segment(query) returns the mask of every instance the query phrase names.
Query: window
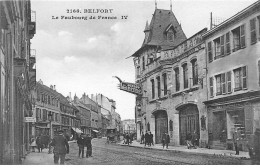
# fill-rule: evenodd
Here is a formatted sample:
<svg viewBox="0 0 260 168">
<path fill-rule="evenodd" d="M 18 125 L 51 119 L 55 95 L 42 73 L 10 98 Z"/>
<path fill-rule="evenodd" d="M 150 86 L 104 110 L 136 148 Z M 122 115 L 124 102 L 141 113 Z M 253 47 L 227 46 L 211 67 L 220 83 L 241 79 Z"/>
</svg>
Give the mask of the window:
<svg viewBox="0 0 260 168">
<path fill-rule="evenodd" d="M 160 84 L 161 86 L 160 80 L 160 76 L 159 76 L 155 79 L 157 79 L 157 87 L 158 93 L 157 91 L 158 95 L 158 98 L 162 97 L 161 96 L 161 88 Z"/>
<path fill-rule="evenodd" d="M 221 75 L 217 75 L 216 78 L 216 95 L 221 95 L 222 93 L 222 88 L 221 83 L 222 85 L 221 80 Z"/>
<path fill-rule="evenodd" d="M 233 51 L 236 51 L 240 49 L 240 48 L 244 48 L 245 46 L 245 27 L 246 26 L 242 25 L 241 26 L 233 30 L 232 29 L 233 37 Z"/>
<path fill-rule="evenodd" d="M 173 41 L 174 37 L 174 33 L 172 29 L 170 29 L 167 33 L 167 40 L 169 41 Z"/>
<path fill-rule="evenodd" d="M 186 63 L 182 65 L 183 69 L 183 75 L 184 85 L 184 89 L 187 88 L 188 88 L 188 72 L 187 63 Z"/>
<path fill-rule="evenodd" d="M 210 77 L 209 81 L 210 80 L 209 84 L 210 82 L 210 97 L 213 97 L 214 95 L 213 81 L 213 77 Z"/>
<path fill-rule="evenodd" d="M 151 80 L 152 90 L 152 99 L 156 98 L 155 97 L 155 90 L 154 79 Z"/>
<path fill-rule="evenodd" d="M 244 67 L 238 68 L 234 70 L 234 80 L 235 86 L 234 90 L 237 91 L 242 89 L 246 89 L 247 87 L 247 69 L 245 65 Z"/>
<path fill-rule="evenodd" d="M 231 87 L 231 71 L 229 71 L 229 73 L 228 71 L 226 75 L 227 81 L 227 93 L 231 93 L 232 92 Z"/>
<path fill-rule="evenodd" d="M 226 54 L 230 54 L 230 33 L 228 33 L 230 32 L 226 33 L 226 45 L 225 43 L 226 47 Z"/>
<path fill-rule="evenodd" d="M 145 70 L 145 57 L 142 57 L 142 60 L 143 70 Z"/>
<path fill-rule="evenodd" d="M 256 19 L 254 18 L 250 20 L 250 28 L 251 40 L 251 44 L 252 44 L 256 43 L 256 39 L 257 41 L 256 36 Z"/>
<path fill-rule="evenodd" d="M 180 90 L 180 86 L 179 77 L 179 68 L 176 68 L 174 69 L 175 73 L 175 80 L 176 88 L 176 92 Z"/>
<path fill-rule="evenodd" d="M 163 81 L 164 89 L 163 87 L 164 95 L 167 95 L 167 75 L 165 72 L 163 75 Z"/>
<path fill-rule="evenodd" d="M 220 41 L 220 37 L 214 40 L 215 52 L 215 60 L 216 58 L 217 57 L 221 55 L 221 48 Z"/>
<path fill-rule="evenodd" d="M 193 85 L 197 85 L 198 83 L 198 70 L 197 59 L 195 59 L 191 61 L 192 65 L 192 73 Z"/>
<path fill-rule="evenodd" d="M 209 62 L 212 62 L 213 58 L 212 57 L 212 43 L 210 42 L 208 42 L 208 56 Z"/>
</svg>

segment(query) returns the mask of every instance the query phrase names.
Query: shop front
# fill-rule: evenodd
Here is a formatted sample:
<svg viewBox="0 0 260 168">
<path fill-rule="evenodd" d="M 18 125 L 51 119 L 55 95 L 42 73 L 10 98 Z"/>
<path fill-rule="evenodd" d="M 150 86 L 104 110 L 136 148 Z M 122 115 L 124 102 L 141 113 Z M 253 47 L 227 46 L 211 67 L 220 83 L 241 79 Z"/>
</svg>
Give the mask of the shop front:
<svg viewBox="0 0 260 168">
<path fill-rule="evenodd" d="M 257 106 L 259 108 L 259 101 L 250 94 L 242 94 L 240 95 L 232 96 L 228 98 L 224 98 L 212 101 L 214 100 L 204 102 L 207 106 L 208 112 L 208 119 L 209 139 L 209 143 L 212 148 L 218 149 L 222 149 L 235 150 L 234 143 L 236 141 L 240 151 L 248 151 L 247 147 L 252 141 L 253 134 L 255 127 L 259 127 L 255 123 L 259 122 L 259 118 L 253 118 L 258 116 Z"/>
</svg>

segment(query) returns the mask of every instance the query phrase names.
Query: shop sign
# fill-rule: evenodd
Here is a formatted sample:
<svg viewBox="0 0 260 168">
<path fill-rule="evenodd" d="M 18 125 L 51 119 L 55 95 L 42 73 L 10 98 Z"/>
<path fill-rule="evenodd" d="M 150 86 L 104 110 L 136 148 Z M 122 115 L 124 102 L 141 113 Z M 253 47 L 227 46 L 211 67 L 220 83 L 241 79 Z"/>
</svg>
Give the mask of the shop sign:
<svg viewBox="0 0 260 168">
<path fill-rule="evenodd" d="M 139 95 L 142 94 L 142 90 L 140 85 L 139 84 L 135 84 L 126 82 L 121 82 L 120 85 L 120 90 L 121 90 L 131 93 Z"/>
<path fill-rule="evenodd" d="M 32 117 L 25 117 L 24 120 L 24 122 L 36 122 L 36 118 Z"/>
</svg>

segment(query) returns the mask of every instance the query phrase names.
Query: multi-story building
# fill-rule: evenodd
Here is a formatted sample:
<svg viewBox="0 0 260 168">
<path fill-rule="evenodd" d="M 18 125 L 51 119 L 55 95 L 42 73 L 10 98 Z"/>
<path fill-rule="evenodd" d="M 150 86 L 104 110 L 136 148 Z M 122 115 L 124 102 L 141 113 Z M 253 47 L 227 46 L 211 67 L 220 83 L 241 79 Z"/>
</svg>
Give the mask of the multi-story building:
<svg viewBox="0 0 260 168">
<path fill-rule="evenodd" d="M 78 109 L 65 97 L 62 94 L 58 93 L 59 94 L 60 106 L 61 125 L 61 129 L 66 133 L 64 134 L 71 137 L 73 134 L 73 129 L 71 128 L 75 128 L 76 124 L 78 126 L 80 122 L 78 119 L 76 114 L 79 113 Z"/>
<path fill-rule="evenodd" d="M 102 126 L 101 135 L 102 137 L 106 137 L 107 135 L 107 128 L 109 125 L 109 120 L 106 116 L 101 113 L 102 121 Z"/>
<path fill-rule="evenodd" d="M 88 96 L 89 95 L 83 94 L 82 98 L 79 100 L 83 103 L 87 105 L 86 106 L 90 109 L 91 113 L 91 133 L 93 137 L 96 137 L 100 135 L 102 131 L 101 132 L 102 127 L 101 110 L 101 106 L 93 100 L 93 94 L 90 99 Z"/>
<path fill-rule="evenodd" d="M 207 135 L 205 118 L 207 118 L 207 114 L 205 106 L 203 102 L 207 100 L 206 96 L 206 70 L 205 47 L 204 41 L 202 41 L 202 35 L 208 30 L 205 28 L 197 33 L 174 48 L 166 49 L 162 49 L 161 53 L 160 64 L 162 67 L 161 73 L 150 80 L 152 82 L 161 78 L 161 86 L 159 87 L 155 85 L 150 85 L 151 90 L 158 94 L 157 95 L 148 93 L 148 96 L 151 100 L 156 99 L 160 99 L 157 107 L 165 109 L 168 113 L 168 131 L 173 145 L 186 145 L 187 135 L 196 133 L 201 146 L 206 147 L 207 145 Z M 161 96 L 158 96 L 159 90 L 158 88 L 162 89 Z M 162 121 L 155 121 L 157 122 L 156 126 Z M 154 110 L 148 107 L 147 110 Z"/>
<path fill-rule="evenodd" d="M 74 98 L 73 102 L 72 102 L 75 107 L 79 110 L 80 118 L 80 130 L 85 134 L 91 134 L 91 111 L 87 106 L 86 104 L 82 103 L 76 95 L 75 94 Z"/>
<path fill-rule="evenodd" d="M 207 53 L 206 57 L 207 61 L 207 67 L 208 101 L 204 101 L 207 107 L 208 113 L 207 119 L 208 123 L 209 143 L 213 148 L 234 149 L 233 144 L 233 138 L 235 131 L 239 136 L 239 142 L 238 142 L 240 149 L 247 151 L 246 144 L 252 142 L 252 136 L 256 128 L 260 128 L 260 55 L 259 57 L 260 49 L 260 0 L 251 5 L 207 32 L 203 36 L 207 49 Z"/>
<path fill-rule="evenodd" d="M 172 99 L 169 99 L 168 94 L 169 89 L 164 86 L 170 84 L 171 70 L 166 66 L 162 66 L 160 62 L 162 49 L 168 49 L 177 47 L 181 43 L 186 40 L 186 36 L 172 11 L 173 10 L 165 10 L 156 8 L 150 24 L 147 23 L 144 31 L 145 35 L 144 41 L 141 47 L 133 54 L 136 74 L 136 83 L 142 86 L 142 95 L 136 96 L 136 110 L 137 134 L 137 140 L 140 140 L 141 132 L 150 131 L 154 134 L 154 143 L 161 143 L 161 137 L 164 132 L 169 132 L 169 125 L 176 125 L 175 130 L 173 130 L 174 135 L 170 137 L 175 139 L 171 142 L 179 144 L 179 133 L 177 129 L 178 121 L 178 114 L 175 114 L 175 110 L 172 105 Z M 189 88 L 185 84 L 185 88 Z M 180 50 L 176 53 L 182 52 Z M 182 47 L 184 47 L 183 43 Z"/>
<path fill-rule="evenodd" d="M 33 37 L 36 31 L 35 22 L 35 12 L 31 11 L 31 5 L 30 1 L 15 1 L 12 0 L 8 1 L 0 1 L 0 77 L 0 136 L 0 164 L 19 164 L 22 158 L 26 155 L 29 150 L 29 142 L 31 131 L 31 123 L 28 117 L 32 117 L 32 101 L 30 98 L 30 92 L 35 86 L 35 77 L 36 71 L 34 68 L 35 58 L 31 57 L 30 50 L 31 50 L 30 41 Z"/>
<path fill-rule="evenodd" d="M 136 127 L 135 120 L 133 119 L 127 119 L 122 121 L 122 125 L 123 133 L 136 133 Z"/>
<path fill-rule="evenodd" d="M 33 92 L 33 96 L 35 100 L 35 107 L 33 112 L 33 116 L 37 119 L 33 127 L 32 135 L 35 139 L 36 136 L 44 135 L 48 135 L 53 138 L 53 133 L 60 129 L 61 129 L 61 123 L 60 104 L 59 95 L 56 91 L 55 89 L 55 85 L 53 86 L 48 87 L 44 85 L 42 81 L 40 79 L 40 81 L 36 83 L 36 88 L 34 94 Z"/>
</svg>

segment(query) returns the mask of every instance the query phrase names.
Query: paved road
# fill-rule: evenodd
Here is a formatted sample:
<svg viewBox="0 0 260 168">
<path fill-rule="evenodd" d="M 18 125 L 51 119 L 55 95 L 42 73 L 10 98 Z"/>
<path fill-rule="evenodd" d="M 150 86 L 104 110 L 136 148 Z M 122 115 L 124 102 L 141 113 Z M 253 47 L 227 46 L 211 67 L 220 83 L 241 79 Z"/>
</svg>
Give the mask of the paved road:
<svg viewBox="0 0 260 168">
<path fill-rule="evenodd" d="M 93 151 L 93 157 L 89 158 L 78 158 L 78 148 L 76 143 L 70 143 L 70 153 L 66 157 L 66 164 L 77 165 L 164 165 L 193 165 L 197 165 L 201 164 L 208 165 L 232 165 L 239 164 L 237 165 L 246 164 L 251 164 L 250 160 L 243 160 L 235 158 L 229 157 L 225 157 L 227 158 L 217 156 L 201 154 L 192 154 L 183 152 L 165 151 L 149 149 L 138 148 L 125 146 L 121 146 L 114 144 L 105 144 L 105 139 L 92 139 Z"/>
</svg>

